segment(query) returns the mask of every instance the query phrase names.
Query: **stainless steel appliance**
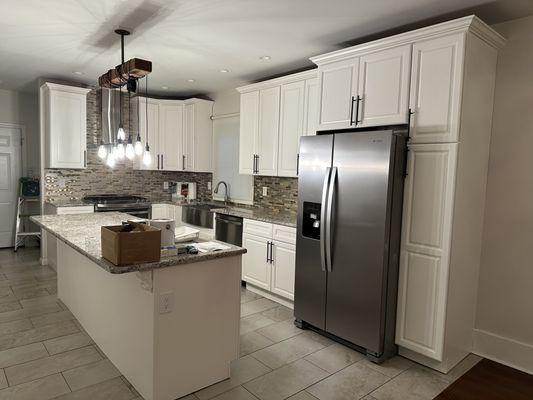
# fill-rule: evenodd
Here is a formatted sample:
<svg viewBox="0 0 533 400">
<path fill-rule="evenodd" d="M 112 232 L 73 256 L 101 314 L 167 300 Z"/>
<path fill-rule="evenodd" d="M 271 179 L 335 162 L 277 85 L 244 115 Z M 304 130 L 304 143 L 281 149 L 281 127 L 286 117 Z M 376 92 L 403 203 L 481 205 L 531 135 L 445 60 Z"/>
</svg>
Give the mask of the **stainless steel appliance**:
<svg viewBox="0 0 533 400">
<path fill-rule="evenodd" d="M 238 246 L 242 246 L 243 222 L 243 218 L 239 217 L 222 214 L 217 213 L 215 219 L 216 223 L 215 232 L 215 236 L 216 240 L 219 240 L 224 242 L 233 244 Z"/>
<path fill-rule="evenodd" d="M 89 195 L 84 197 L 83 201 L 88 204 L 93 204 L 95 212 L 104 212 L 117 211 L 130 214 L 139 218 L 151 218 L 151 204 L 147 198 L 139 196 L 131 195 L 105 194 L 101 194 L 99 195 Z"/>
<path fill-rule="evenodd" d="M 186 204 L 182 205 L 182 222 L 204 228 L 213 229 L 214 227 L 213 221 L 214 219 L 214 214 L 211 210 L 215 208 L 220 208 L 220 204 L 219 206 L 207 203 L 200 203 L 196 204 Z"/>
<path fill-rule="evenodd" d="M 407 125 L 367 130 L 335 132 L 302 138 L 300 144 L 295 293 L 294 310 L 297 327 L 309 327 L 365 353 L 372 361 L 381 362 L 397 352 L 394 340 L 401 219 L 406 156 Z"/>
</svg>

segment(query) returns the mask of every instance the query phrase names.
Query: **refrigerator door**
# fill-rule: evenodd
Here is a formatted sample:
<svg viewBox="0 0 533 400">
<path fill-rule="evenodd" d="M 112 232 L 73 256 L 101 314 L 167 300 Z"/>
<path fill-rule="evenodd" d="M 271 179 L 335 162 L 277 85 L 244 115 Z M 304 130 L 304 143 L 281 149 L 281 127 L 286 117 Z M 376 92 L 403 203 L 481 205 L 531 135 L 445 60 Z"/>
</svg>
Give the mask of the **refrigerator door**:
<svg viewBox="0 0 533 400">
<path fill-rule="evenodd" d="M 330 240 L 326 247 L 330 248 L 331 266 L 328 273 L 327 290 L 326 331 L 367 349 L 367 351 L 381 353 L 383 345 L 383 321 L 386 291 L 385 282 L 388 236 L 388 197 L 390 182 L 389 178 L 391 158 L 392 131 L 336 133 L 333 157 L 332 170 L 336 171 L 330 182 L 331 212 L 332 218 L 327 229 L 330 233 Z"/>
<path fill-rule="evenodd" d="M 325 263 L 324 232 L 323 218 L 326 210 L 325 205 L 321 203 L 326 199 L 332 160 L 333 144 L 333 135 L 302 137 L 300 141 L 299 166 L 298 205 L 295 290 L 294 313 L 297 320 L 304 321 L 321 329 L 325 329 L 326 291 L 326 280 L 327 276 Z"/>
</svg>

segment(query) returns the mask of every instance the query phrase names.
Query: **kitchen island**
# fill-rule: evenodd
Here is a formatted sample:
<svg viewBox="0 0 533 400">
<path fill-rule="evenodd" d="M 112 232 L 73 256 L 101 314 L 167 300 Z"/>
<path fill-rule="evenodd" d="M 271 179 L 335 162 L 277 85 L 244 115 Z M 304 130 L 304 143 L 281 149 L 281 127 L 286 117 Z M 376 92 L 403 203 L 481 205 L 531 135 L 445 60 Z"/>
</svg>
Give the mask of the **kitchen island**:
<svg viewBox="0 0 533 400">
<path fill-rule="evenodd" d="M 100 348 L 146 400 L 173 400 L 230 377 L 230 362 L 239 357 L 239 336 L 241 257 L 246 250 L 235 246 L 215 252 L 162 257 L 159 262 L 139 264 L 117 267 L 101 257 L 100 228 L 106 225 L 117 225 L 131 217 L 121 213 L 96 213 L 73 215 L 46 215 L 32 218 L 43 230 L 57 238 L 57 262 L 58 296 L 74 315 Z"/>
</svg>

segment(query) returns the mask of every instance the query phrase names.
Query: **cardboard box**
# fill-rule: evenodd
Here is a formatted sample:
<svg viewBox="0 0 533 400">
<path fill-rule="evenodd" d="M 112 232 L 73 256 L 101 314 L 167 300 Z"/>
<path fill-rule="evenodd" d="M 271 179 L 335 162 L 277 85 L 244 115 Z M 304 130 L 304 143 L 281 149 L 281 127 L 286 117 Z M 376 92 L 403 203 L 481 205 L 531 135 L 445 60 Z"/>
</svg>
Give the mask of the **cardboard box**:
<svg viewBox="0 0 533 400">
<path fill-rule="evenodd" d="M 133 223 L 129 223 L 124 225 L 110 226 L 101 226 L 101 247 L 102 257 L 117 266 L 144 263 L 160 261 L 161 253 L 160 249 L 161 245 L 161 231 L 157 228 L 142 224 Z"/>
</svg>

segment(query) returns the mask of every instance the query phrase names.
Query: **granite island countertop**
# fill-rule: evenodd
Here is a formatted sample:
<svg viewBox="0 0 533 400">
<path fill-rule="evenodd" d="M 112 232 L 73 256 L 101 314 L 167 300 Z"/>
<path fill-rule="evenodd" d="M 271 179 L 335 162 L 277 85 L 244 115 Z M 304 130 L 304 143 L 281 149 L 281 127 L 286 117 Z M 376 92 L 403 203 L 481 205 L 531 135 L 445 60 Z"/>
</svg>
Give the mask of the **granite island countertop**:
<svg viewBox="0 0 533 400">
<path fill-rule="evenodd" d="M 117 266 L 102 258 L 101 251 L 101 227 L 108 225 L 119 225 L 124 221 L 135 217 L 120 212 L 109 212 L 105 213 L 62 215 L 52 215 L 32 216 L 31 220 L 48 232 L 77 251 L 86 256 L 108 272 L 115 274 L 138 271 L 143 271 L 180 265 L 245 254 L 246 249 L 226 243 L 222 243 L 230 249 L 204 253 L 192 254 L 184 254 L 162 257 L 158 262 L 135 264 L 123 266 Z"/>
</svg>

